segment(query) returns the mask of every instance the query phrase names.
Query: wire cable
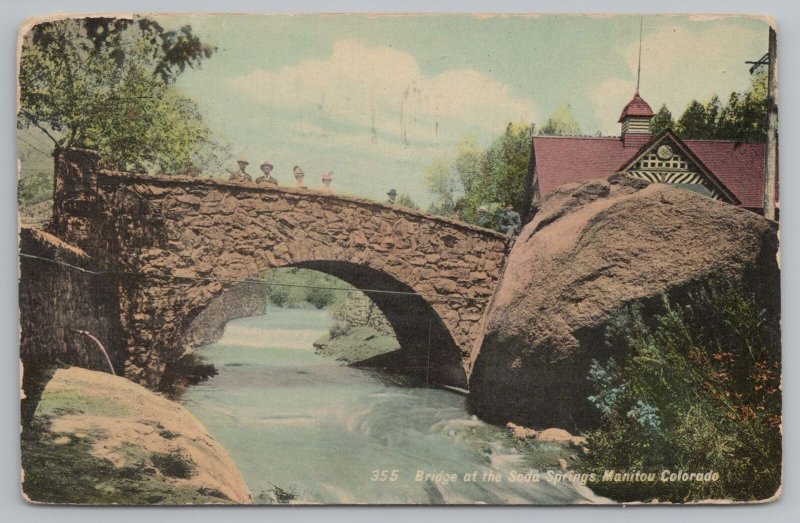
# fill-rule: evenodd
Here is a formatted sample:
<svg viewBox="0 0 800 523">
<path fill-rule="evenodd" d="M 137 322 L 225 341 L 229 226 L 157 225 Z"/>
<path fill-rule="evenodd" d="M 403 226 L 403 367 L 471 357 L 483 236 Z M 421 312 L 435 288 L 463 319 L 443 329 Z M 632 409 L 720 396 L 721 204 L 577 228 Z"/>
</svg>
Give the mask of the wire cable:
<svg viewBox="0 0 800 523">
<path fill-rule="evenodd" d="M 145 277 L 175 281 L 195 281 L 207 283 L 218 283 L 229 284 L 244 283 L 257 284 L 274 287 L 313 289 L 348 292 L 359 291 L 366 294 L 379 294 L 422 297 L 429 299 L 433 298 L 456 299 L 471 301 L 488 301 L 490 297 L 470 297 L 458 294 L 425 293 L 376 289 L 364 289 L 356 287 L 350 290 L 346 288 L 272 282 L 261 279 L 245 278 L 224 278 L 189 276 L 182 276 L 153 272 L 105 271 L 96 271 L 77 266 L 64 261 L 20 252 L 19 257 L 52 263 L 95 276 Z"/>
</svg>

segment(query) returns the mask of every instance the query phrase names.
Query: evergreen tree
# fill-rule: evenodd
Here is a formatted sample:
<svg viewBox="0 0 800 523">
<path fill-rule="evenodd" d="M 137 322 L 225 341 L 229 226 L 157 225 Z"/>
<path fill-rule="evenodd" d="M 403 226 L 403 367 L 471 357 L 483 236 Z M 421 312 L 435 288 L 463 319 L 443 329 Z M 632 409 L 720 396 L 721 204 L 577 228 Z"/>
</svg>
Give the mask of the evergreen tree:
<svg viewBox="0 0 800 523">
<path fill-rule="evenodd" d="M 660 108 L 650 121 L 650 133 L 655 135 L 667 129 L 675 129 L 675 122 L 672 118 L 672 114 L 666 104 L 662 104 Z"/>
<path fill-rule="evenodd" d="M 745 141 L 766 141 L 766 74 L 762 72 L 753 76 L 750 88 L 744 92 L 731 92 L 727 104 L 723 106 L 719 98 L 715 95 L 705 105 L 695 100 L 691 102 L 676 124 L 676 134 L 685 139 L 719 139 Z"/>
<path fill-rule="evenodd" d="M 655 135 L 667 129 L 675 129 L 675 124 L 672 115 L 666 104 L 662 104 L 661 108 L 658 111 L 653 117 L 650 122 L 650 130 L 651 134 Z"/>
<path fill-rule="evenodd" d="M 693 100 L 678 120 L 676 126 L 677 135 L 685 139 L 712 138 L 716 137 L 715 121 L 709 122 L 707 118 L 708 114 L 704 105 L 697 101 Z"/>
</svg>

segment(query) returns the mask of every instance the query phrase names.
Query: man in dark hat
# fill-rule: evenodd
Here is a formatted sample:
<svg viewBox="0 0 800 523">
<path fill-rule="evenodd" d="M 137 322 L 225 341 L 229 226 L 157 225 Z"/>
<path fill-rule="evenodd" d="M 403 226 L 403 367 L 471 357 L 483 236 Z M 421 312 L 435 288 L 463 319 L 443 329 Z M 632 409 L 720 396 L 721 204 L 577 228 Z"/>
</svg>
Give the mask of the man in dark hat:
<svg viewBox="0 0 800 523">
<path fill-rule="evenodd" d="M 263 175 L 256 179 L 256 183 L 267 183 L 277 185 L 278 183 L 276 179 L 270 175 L 273 169 L 273 165 L 266 161 L 260 165 Z"/>
<path fill-rule="evenodd" d="M 388 199 L 383 203 L 392 205 L 396 203 L 395 200 L 397 195 L 397 191 L 393 188 L 387 193 Z"/>
<path fill-rule="evenodd" d="M 231 181 L 252 181 L 252 177 L 246 172 L 246 168 L 249 164 L 249 162 L 241 157 L 237 161 L 238 169 L 235 171 L 231 171 L 229 179 Z"/>
<path fill-rule="evenodd" d="M 515 236 L 519 231 L 521 227 L 521 219 L 519 214 L 513 210 L 513 205 L 509 203 L 505 205 L 505 209 L 498 214 L 498 229 L 503 233 L 511 237 Z"/>
</svg>

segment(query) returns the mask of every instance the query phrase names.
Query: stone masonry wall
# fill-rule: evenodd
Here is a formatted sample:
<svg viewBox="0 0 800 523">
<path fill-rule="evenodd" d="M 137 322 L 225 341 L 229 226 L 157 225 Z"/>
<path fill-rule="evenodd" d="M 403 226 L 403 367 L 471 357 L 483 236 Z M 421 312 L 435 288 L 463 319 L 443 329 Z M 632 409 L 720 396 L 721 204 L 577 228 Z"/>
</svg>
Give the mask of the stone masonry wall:
<svg viewBox="0 0 800 523">
<path fill-rule="evenodd" d="M 86 331 L 96 337 L 105 348 L 117 373 L 123 372 L 125 356 L 120 331 L 116 280 L 89 272 L 97 269 L 91 258 L 82 251 L 61 241 L 53 236 L 37 229 L 23 228 L 20 232 L 20 274 L 19 287 L 20 325 L 20 356 L 26 368 L 53 365 L 58 362 L 110 373 L 109 365 L 102 352 L 90 337 L 75 331 Z M 44 260 L 55 260 L 78 268 L 74 268 Z"/>
<path fill-rule="evenodd" d="M 263 285 L 252 283 L 244 283 L 233 286 L 223 293 L 206 308 L 196 316 L 185 332 L 184 344 L 188 347 L 195 348 L 218 341 L 223 335 L 224 327 L 227 322 L 235 319 L 264 314 L 266 309 L 266 296 Z"/>
</svg>

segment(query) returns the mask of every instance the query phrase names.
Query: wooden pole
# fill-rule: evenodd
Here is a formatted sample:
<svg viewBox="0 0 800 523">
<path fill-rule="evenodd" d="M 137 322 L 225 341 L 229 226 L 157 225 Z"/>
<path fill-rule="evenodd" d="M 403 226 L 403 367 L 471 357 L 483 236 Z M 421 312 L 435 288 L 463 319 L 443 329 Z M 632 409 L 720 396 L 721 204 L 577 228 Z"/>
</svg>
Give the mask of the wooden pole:
<svg viewBox="0 0 800 523">
<path fill-rule="evenodd" d="M 764 217 L 774 221 L 776 217 L 776 204 L 775 199 L 778 162 L 778 112 L 776 92 L 777 58 L 777 42 L 775 30 L 771 25 L 769 29 L 768 71 L 767 94 L 766 98 L 767 110 L 767 138 L 765 156 Z"/>
</svg>

